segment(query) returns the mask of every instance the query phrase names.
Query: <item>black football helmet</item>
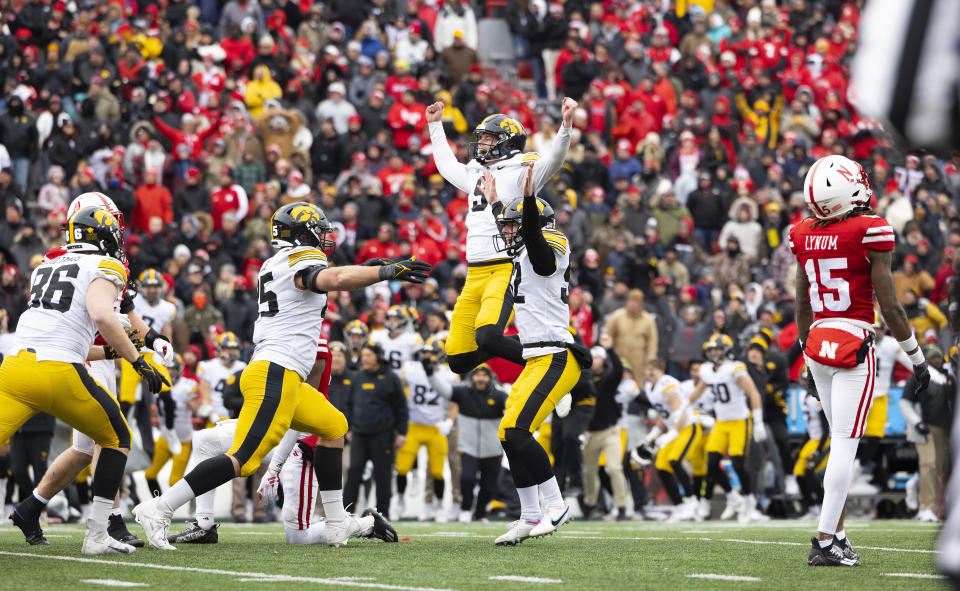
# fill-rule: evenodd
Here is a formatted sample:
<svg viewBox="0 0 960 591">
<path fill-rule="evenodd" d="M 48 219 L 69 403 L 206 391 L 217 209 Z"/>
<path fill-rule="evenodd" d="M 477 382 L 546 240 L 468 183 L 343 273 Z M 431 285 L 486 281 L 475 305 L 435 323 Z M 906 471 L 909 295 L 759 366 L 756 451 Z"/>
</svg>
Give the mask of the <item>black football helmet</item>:
<svg viewBox="0 0 960 591">
<path fill-rule="evenodd" d="M 503 114 L 494 114 L 485 118 L 474 130 L 475 141 L 470 143 L 473 159 L 482 164 L 508 158 L 524 150 L 527 138 L 525 130 L 520 122 L 515 119 Z M 496 143 L 490 148 L 482 147 L 478 142 L 484 134 L 493 134 L 497 139 Z"/>
<path fill-rule="evenodd" d="M 496 222 L 500 233 L 494 237 L 494 247 L 499 252 L 505 252 L 512 257 L 517 256 L 522 250 L 524 246 L 522 235 L 520 230 L 522 226 L 523 197 L 517 197 L 504 207 L 498 216 Z M 540 198 L 536 198 L 539 211 L 539 224 L 541 229 L 553 227 L 555 220 L 555 214 L 551 204 Z M 511 223 L 517 223 L 517 230 L 505 235 L 506 226 Z"/>
<path fill-rule="evenodd" d="M 304 246 L 313 246 L 325 251 L 332 251 L 336 245 L 336 241 L 327 237 L 333 233 L 334 229 L 321 209 L 315 205 L 305 202 L 297 202 L 281 206 L 271 218 L 271 231 L 272 245 L 277 248 Z"/>
<path fill-rule="evenodd" d="M 67 221 L 68 242 L 66 248 L 69 252 L 90 253 L 96 252 L 123 261 L 122 240 L 122 231 L 119 221 L 104 208 L 94 207 L 84 207 L 75 212 Z"/>
</svg>

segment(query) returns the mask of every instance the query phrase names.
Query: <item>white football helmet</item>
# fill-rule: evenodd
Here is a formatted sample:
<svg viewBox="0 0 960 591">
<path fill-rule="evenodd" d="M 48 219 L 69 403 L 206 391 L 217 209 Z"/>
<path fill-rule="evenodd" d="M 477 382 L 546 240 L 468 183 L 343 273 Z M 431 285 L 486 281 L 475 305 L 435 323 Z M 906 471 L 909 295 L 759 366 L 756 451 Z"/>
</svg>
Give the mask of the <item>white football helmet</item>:
<svg viewBox="0 0 960 591">
<path fill-rule="evenodd" d="M 864 169 L 859 163 L 840 155 L 829 155 L 817 160 L 807 172 L 804 183 L 803 192 L 804 200 L 817 219 L 830 219 L 844 214 L 858 207 L 869 207 L 872 195 L 869 180 Z"/>
<path fill-rule="evenodd" d="M 122 214 L 110 197 L 100 192 L 87 192 L 76 197 L 70 204 L 67 211 L 67 220 L 79 210 L 85 207 L 93 207 L 104 208 L 119 221 L 121 228 L 125 227 L 124 220 Z"/>
</svg>

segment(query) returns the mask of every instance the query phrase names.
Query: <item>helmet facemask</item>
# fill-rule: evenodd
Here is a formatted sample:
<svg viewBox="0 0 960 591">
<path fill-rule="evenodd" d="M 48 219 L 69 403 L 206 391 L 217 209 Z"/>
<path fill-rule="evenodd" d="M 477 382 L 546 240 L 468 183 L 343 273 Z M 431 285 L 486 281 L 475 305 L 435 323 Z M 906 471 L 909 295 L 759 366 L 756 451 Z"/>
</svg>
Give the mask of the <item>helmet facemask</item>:
<svg viewBox="0 0 960 591">
<path fill-rule="evenodd" d="M 500 233 L 494 237 L 494 243 L 495 249 L 499 252 L 504 252 L 511 257 L 516 257 L 521 253 L 525 245 L 520 231 L 521 227 L 521 223 L 517 220 L 513 219 L 505 220 L 497 219 L 497 225 Z"/>
<path fill-rule="evenodd" d="M 484 164 L 499 161 L 507 156 L 504 149 L 506 141 L 509 139 L 506 133 L 497 134 L 487 131 L 474 131 L 476 141 L 469 144 L 471 148 L 473 157 L 479 163 Z"/>
</svg>

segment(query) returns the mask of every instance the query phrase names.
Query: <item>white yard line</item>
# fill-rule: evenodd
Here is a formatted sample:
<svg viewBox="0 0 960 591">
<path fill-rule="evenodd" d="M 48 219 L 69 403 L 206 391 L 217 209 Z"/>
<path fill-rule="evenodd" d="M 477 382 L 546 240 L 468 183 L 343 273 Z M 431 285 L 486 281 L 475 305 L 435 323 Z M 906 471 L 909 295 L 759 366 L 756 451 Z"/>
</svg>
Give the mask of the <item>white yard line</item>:
<svg viewBox="0 0 960 591">
<path fill-rule="evenodd" d="M 747 576 L 724 575 L 716 574 L 687 574 L 687 578 L 705 579 L 726 581 L 749 582 L 758 582 L 763 579 Z"/>
<path fill-rule="evenodd" d="M 110 579 L 83 579 L 79 582 L 102 586 L 115 587 L 148 587 L 149 585 L 145 583 L 122 581 Z"/>
<path fill-rule="evenodd" d="M 881 573 L 882 576 L 899 577 L 905 578 L 928 579 L 935 579 L 940 580 L 948 578 L 943 575 L 931 574 L 909 573 Z"/>
<path fill-rule="evenodd" d="M 543 584 L 562 583 L 563 581 L 559 579 L 552 579 L 536 577 L 530 577 L 510 575 L 502 575 L 498 576 L 490 576 L 488 580 L 531 583 Z"/>
<path fill-rule="evenodd" d="M 346 586 L 377 589 L 384 589 L 396 591 L 452 591 L 448 589 L 440 589 L 425 587 L 395 585 L 328 578 L 301 577 L 275 574 L 180 566 L 163 565 L 133 562 L 123 562 L 100 559 L 45 555 L 16 552 L 0 551 L 0 555 L 52 560 L 57 560 L 93 564 L 147 568 L 181 572 L 185 571 L 206 574 L 224 575 L 266 581 L 273 581 L 296 582 Z"/>
</svg>

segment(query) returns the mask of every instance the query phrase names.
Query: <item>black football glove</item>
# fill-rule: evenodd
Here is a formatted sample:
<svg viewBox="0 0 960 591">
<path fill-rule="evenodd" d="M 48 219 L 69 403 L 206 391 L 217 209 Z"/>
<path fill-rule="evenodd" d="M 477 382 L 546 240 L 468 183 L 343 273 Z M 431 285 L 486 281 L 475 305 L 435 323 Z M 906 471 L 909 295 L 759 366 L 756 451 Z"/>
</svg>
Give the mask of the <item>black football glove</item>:
<svg viewBox="0 0 960 591">
<path fill-rule="evenodd" d="M 134 310 L 134 300 L 138 293 L 137 289 L 134 283 L 130 282 L 127 285 L 122 298 L 119 310 L 121 314 L 127 314 Z"/>
<path fill-rule="evenodd" d="M 148 364 L 142 354 L 132 365 L 135 370 L 139 375 L 151 393 L 158 393 L 164 385 L 170 386 L 169 381 L 155 368 Z"/>
<path fill-rule="evenodd" d="M 421 364 L 427 376 L 432 376 L 436 368 L 437 364 L 436 358 L 428 357 L 423 357 L 421 360 Z"/>
<path fill-rule="evenodd" d="M 413 283 L 422 284 L 428 277 L 431 270 L 431 265 L 411 258 L 379 267 L 379 280 L 388 280 L 407 281 Z"/>
<path fill-rule="evenodd" d="M 393 262 L 391 259 L 385 258 L 374 258 L 364 262 L 359 266 L 371 266 L 378 267 L 382 266 L 387 265 Z"/>
<path fill-rule="evenodd" d="M 917 393 L 923 392 L 928 388 L 930 381 L 930 376 L 927 362 L 923 361 L 922 363 L 913 366 L 913 373 L 918 383 Z"/>
<path fill-rule="evenodd" d="M 917 433 L 924 435 L 928 435 L 930 433 L 930 429 L 928 425 L 923 422 L 919 422 L 914 427 Z"/>
</svg>

